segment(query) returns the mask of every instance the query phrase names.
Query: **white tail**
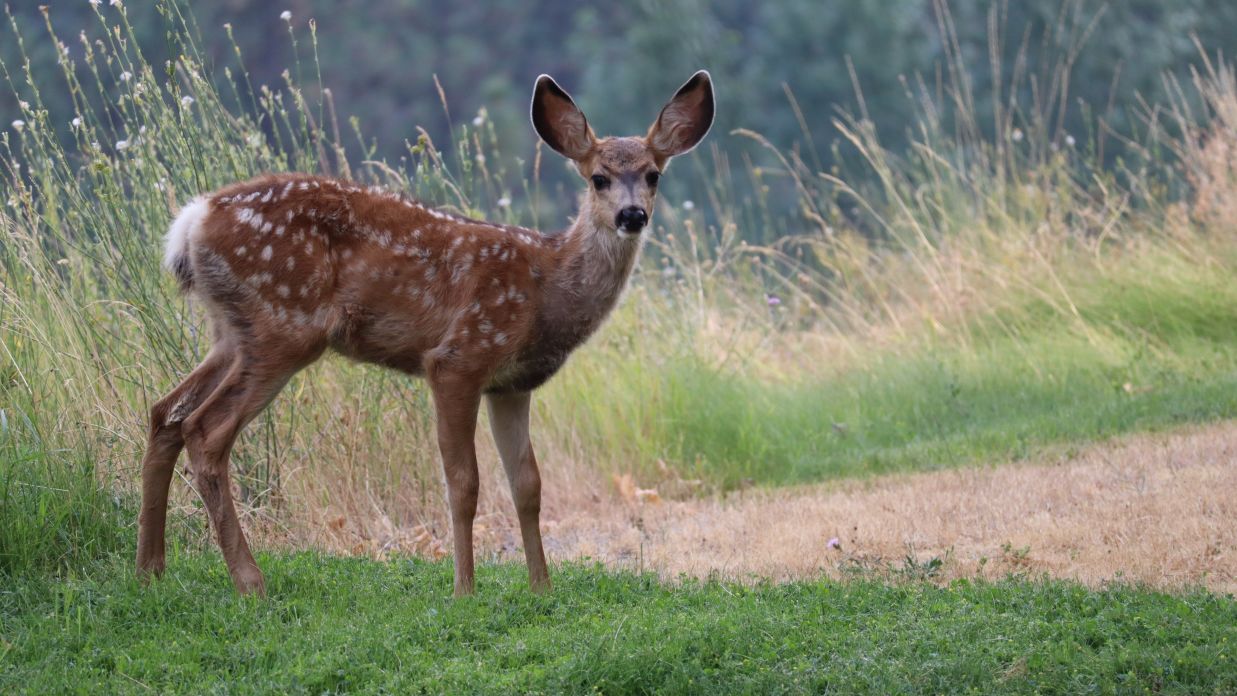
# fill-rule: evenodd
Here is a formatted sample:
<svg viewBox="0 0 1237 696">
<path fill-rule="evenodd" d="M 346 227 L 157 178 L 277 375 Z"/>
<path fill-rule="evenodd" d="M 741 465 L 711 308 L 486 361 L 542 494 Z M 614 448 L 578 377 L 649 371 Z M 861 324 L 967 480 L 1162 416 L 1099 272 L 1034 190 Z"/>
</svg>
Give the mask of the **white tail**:
<svg viewBox="0 0 1237 696">
<path fill-rule="evenodd" d="M 688 81 L 665 107 L 646 136 L 598 139 L 568 94 L 546 75 L 537 79 L 532 108 L 533 126 L 550 147 L 571 158 L 590 187 L 573 226 L 556 235 L 448 215 L 387 191 L 307 175 L 274 175 L 236 184 L 189 202 L 170 226 L 164 263 L 208 311 L 216 339 L 204 362 L 152 409 L 148 448 L 143 463 L 143 497 L 137 559 L 140 574 L 162 573 L 168 486 L 179 451 L 188 449 L 194 481 L 216 530 L 232 579 L 240 592 L 262 592 L 264 585 L 239 524 L 230 493 L 228 457 L 238 432 L 272 400 L 291 376 L 328 350 L 425 377 L 433 393 L 452 517 L 456 594 L 473 591 L 472 526 L 479 492 L 474 437 L 479 402 L 486 397 L 495 439 L 513 491 L 533 588 L 550 587 L 539 529 L 540 477 L 528 434 L 530 392 L 552 376 L 613 309 L 635 264 L 660 175 L 670 158 L 697 145 L 713 120 L 712 82 L 703 70 Z"/>
<path fill-rule="evenodd" d="M 183 286 L 188 286 L 190 279 L 189 261 L 190 239 L 195 230 L 200 229 L 209 212 L 209 200 L 203 196 L 198 196 L 184 206 L 172 223 L 165 239 L 165 251 L 163 267 L 176 276 Z"/>
</svg>

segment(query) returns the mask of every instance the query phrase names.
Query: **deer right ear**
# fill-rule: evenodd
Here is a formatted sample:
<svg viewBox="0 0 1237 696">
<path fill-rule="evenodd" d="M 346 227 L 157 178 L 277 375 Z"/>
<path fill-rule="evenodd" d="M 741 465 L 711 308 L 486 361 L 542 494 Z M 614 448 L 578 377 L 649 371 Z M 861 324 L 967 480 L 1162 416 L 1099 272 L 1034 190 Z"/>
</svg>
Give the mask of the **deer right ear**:
<svg viewBox="0 0 1237 696">
<path fill-rule="evenodd" d="M 559 86 L 550 76 L 543 74 L 537 78 L 531 105 L 531 118 L 534 128 L 541 139 L 555 151 L 572 160 L 581 161 L 591 152 L 596 139 L 583 113 L 576 105 L 568 93 Z"/>
</svg>

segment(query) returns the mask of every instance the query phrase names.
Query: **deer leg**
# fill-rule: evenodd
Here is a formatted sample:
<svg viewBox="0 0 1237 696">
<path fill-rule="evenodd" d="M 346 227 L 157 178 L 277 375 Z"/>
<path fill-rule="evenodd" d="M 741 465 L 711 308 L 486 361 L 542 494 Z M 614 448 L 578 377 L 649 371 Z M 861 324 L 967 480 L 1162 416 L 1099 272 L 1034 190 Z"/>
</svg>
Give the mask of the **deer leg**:
<svg viewBox="0 0 1237 696">
<path fill-rule="evenodd" d="M 473 526 L 477 507 L 479 480 L 475 449 L 475 428 L 480 399 L 480 385 L 470 379 L 438 376 L 431 381 L 437 416 L 437 433 L 444 469 L 451 515 L 454 553 L 454 592 L 457 597 L 472 594 L 474 590 Z"/>
<path fill-rule="evenodd" d="M 541 499 L 541 483 L 538 467 L 529 436 L 529 422 L 531 394 L 527 392 L 516 394 L 491 394 L 486 398 L 492 433 L 509 482 L 521 530 L 529 576 L 530 587 L 536 592 L 551 590 L 551 584 L 545 559 L 539 523 Z"/>
<path fill-rule="evenodd" d="M 182 428 L 193 471 L 195 487 L 203 501 L 217 536 L 229 572 L 238 593 L 265 595 L 264 579 L 250 551 L 236 512 L 230 488 L 229 458 L 233 445 L 242 428 L 270 402 L 295 370 L 281 369 L 266 369 L 241 357 L 236 358 L 224 379 L 206 401 L 184 421 Z"/>
<path fill-rule="evenodd" d="M 175 388 L 152 407 L 147 447 L 142 463 L 142 504 L 138 523 L 137 570 L 139 577 L 160 576 L 165 568 L 165 532 L 168 492 L 176 461 L 184 445 L 181 423 L 215 389 L 232 359 L 231 349 L 224 343 L 215 345 L 201 364 Z"/>
</svg>

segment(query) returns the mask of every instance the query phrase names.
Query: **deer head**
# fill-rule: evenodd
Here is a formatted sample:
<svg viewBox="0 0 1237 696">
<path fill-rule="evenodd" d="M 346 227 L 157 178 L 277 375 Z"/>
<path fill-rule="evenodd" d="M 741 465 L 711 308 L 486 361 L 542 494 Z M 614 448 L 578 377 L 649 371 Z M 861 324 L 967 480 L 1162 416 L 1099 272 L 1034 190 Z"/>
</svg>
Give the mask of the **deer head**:
<svg viewBox="0 0 1237 696">
<path fill-rule="evenodd" d="M 650 220 L 659 180 L 671 158 L 692 150 L 708 133 L 714 117 L 714 95 L 709 72 L 702 70 L 694 74 L 662 109 L 645 136 L 597 138 L 583 113 L 568 93 L 549 76 L 542 74 L 536 81 L 531 110 L 532 123 L 540 138 L 550 147 L 573 162 L 577 171 L 590 185 L 580 212 L 591 216 L 590 225 L 601 230 L 609 230 L 625 238 L 636 238 Z"/>
</svg>

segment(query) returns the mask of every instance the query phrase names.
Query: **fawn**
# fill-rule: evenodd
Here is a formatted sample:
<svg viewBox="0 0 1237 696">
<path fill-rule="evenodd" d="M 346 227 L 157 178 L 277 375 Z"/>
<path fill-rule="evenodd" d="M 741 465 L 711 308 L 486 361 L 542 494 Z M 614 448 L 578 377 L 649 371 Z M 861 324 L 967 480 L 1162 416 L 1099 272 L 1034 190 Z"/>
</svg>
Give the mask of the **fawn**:
<svg viewBox="0 0 1237 696">
<path fill-rule="evenodd" d="M 432 392 L 452 522 L 455 595 L 470 594 L 474 589 L 473 530 L 479 482 L 474 439 L 480 401 L 485 397 L 494 438 L 512 490 L 533 591 L 551 588 L 539 528 L 541 482 L 529 435 L 530 397 L 600 325 L 619 299 L 636 262 L 661 174 L 670 159 L 694 148 L 709 131 L 715 112 L 710 74 L 700 70 L 666 104 L 645 136 L 597 138 L 569 94 L 546 74 L 536 80 L 531 107 L 532 125 L 546 145 L 571 160 L 588 186 L 575 219 L 565 232 L 550 234 L 445 214 L 391 192 L 323 177 L 295 174 L 267 175 L 193 199 L 178 214 L 167 233 L 164 264 L 208 313 L 214 341 L 202 364 L 151 409 L 149 439 L 143 463 L 137 561 L 139 576 L 160 575 L 165 567 L 164 536 L 169 485 L 181 448 L 188 449 L 192 481 L 205 505 L 235 587 L 241 593 L 264 593 L 264 582 L 241 529 L 230 491 L 229 456 L 238 432 L 270 402 L 293 375 L 332 349 L 342 355 L 424 377 Z"/>
</svg>

